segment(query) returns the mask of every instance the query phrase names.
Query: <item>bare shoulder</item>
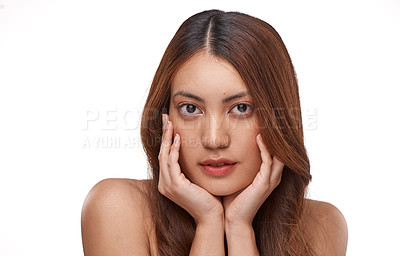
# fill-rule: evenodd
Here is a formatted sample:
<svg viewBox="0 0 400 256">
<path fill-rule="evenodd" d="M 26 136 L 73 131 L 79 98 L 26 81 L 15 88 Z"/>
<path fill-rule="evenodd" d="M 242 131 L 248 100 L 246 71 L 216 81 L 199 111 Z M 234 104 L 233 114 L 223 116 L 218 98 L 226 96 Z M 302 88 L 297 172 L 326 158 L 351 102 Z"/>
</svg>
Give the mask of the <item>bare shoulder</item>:
<svg viewBox="0 0 400 256">
<path fill-rule="evenodd" d="M 136 252 L 140 255 L 149 255 L 149 245 L 147 220 L 149 220 L 149 213 L 146 202 L 146 190 L 147 182 L 144 180 L 120 179 L 105 179 L 96 184 L 88 194 L 83 205 L 81 218 L 83 247 L 86 256 L 95 255 L 132 255 L 128 252 Z"/>
<path fill-rule="evenodd" d="M 306 199 L 305 207 L 306 227 L 305 229 L 310 237 L 311 242 L 319 255 L 338 256 L 346 255 L 348 236 L 348 227 L 344 216 L 338 208 L 329 203 L 310 199 Z"/>
</svg>

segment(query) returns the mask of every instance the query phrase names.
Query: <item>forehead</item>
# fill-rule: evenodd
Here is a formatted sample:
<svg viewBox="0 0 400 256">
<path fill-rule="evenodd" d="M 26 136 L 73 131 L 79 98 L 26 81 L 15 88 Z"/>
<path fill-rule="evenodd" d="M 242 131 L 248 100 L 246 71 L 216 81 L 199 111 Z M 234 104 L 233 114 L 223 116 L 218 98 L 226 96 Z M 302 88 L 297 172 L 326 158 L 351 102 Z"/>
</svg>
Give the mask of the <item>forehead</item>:
<svg viewBox="0 0 400 256">
<path fill-rule="evenodd" d="M 221 58 L 216 57 L 206 53 L 200 53 L 190 59 L 177 71 L 172 80 L 171 87 L 171 93 L 182 90 L 204 95 L 217 93 L 220 94 L 228 94 L 239 91 L 246 91 L 247 88 L 239 73 L 237 71 L 229 62 Z"/>
</svg>

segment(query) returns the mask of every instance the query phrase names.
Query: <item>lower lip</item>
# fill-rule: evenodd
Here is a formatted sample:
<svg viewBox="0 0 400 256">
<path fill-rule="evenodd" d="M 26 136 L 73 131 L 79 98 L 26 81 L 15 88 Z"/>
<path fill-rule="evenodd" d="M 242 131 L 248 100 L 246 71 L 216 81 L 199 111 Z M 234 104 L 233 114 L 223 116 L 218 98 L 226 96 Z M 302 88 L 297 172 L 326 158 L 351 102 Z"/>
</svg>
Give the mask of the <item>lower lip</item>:
<svg viewBox="0 0 400 256">
<path fill-rule="evenodd" d="M 217 167 L 208 165 L 201 165 L 205 171 L 205 172 L 214 176 L 222 176 L 227 174 L 233 170 L 236 165 L 237 164 L 228 164 L 226 165 L 221 166 Z"/>
</svg>

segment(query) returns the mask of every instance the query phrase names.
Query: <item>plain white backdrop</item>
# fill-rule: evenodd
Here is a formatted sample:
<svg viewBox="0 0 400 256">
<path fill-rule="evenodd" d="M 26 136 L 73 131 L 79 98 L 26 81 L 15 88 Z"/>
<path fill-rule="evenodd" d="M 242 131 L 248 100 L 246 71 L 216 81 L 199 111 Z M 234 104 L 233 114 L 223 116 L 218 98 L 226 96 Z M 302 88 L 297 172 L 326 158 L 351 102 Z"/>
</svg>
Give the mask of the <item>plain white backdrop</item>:
<svg viewBox="0 0 400 256">
<path fill-rule="evenodd" d="M 83 255 L 81 244 L 80 217 L 82 204 L 90 188 L 105 177 L 147 179 L 147 164 L 139 139 L 140 114 L 155 71 L 166 47 L 181 23 L 192 14 L 208 9 L 219 9 L 245 12 L 269 22 L 278 32 L 287 46 L 298 76 L 307 149 L 311 161 L 313 180 L 309 188 L 310 198 L 329 202 L 337 206 L 346 217 L 349 230 L 348 255 L 399 255 L 400 211 L 398 205 L 400 200 L 398 156 L 400 152 L 399 122 L 400 2 L 392 0 L 346 1 L 208 1 L 197 3 L 170 1 L 149 2 L 115 1 L 0 0 L 0 256 L 42 255 Z"/>
</svg>

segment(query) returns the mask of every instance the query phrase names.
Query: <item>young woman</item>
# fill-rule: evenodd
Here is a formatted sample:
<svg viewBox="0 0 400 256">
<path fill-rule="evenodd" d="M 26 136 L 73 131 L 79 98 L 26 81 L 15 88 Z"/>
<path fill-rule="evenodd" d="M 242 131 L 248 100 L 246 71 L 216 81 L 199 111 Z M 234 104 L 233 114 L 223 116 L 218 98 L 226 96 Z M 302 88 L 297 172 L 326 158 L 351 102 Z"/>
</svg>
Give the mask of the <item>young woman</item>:
<svg viewBox="0 0 400 256">
<path fill-rule="evenodd" d="M 345 255 L 347 244 L 347 226 L 344 218 L 338 209 L 328 203 L 305 199 L 305 191 L 311 179 L 309 162 L 304 145 L 298 89 L 296 75 L 287 50 L 278 33 L 266 22 L 241 13 L 212 10 L 196 14 L 183 23 L 168 46 L 154 77 L 143 113 L 141 129 L 142 140 L 152 174 L 151 180 L 108 179 L 101 181 L 90 192 L 84 204 L 82 215 L 82 236 L 85 255 L 158 255 L 162 256 L 193 255 L 250 255 Z"/>
</svg>

